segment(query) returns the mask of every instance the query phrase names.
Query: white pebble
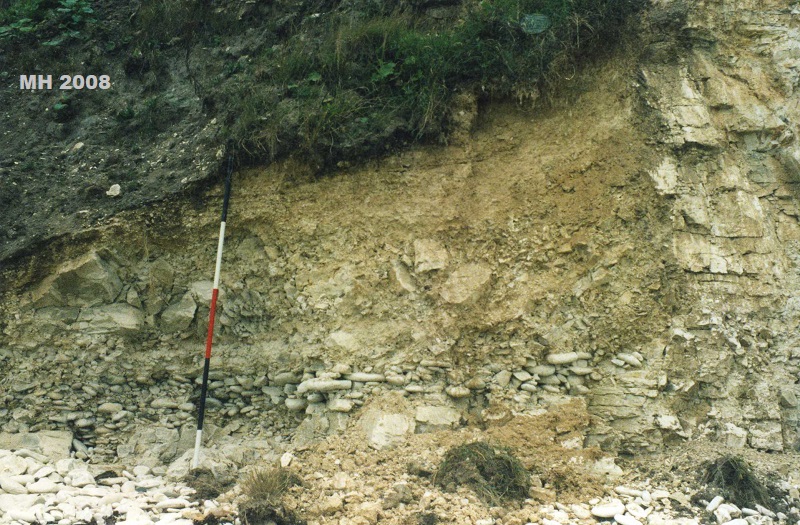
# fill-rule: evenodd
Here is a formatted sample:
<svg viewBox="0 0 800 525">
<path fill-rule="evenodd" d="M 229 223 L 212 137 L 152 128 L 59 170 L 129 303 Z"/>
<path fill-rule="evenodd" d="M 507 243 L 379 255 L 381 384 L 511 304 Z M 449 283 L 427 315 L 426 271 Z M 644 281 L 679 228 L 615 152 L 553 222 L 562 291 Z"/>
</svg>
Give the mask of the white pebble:
<svg viewBox="0 0 800 525">
<path fill-rule="evenodd" d="M 27 488 L 29 492 L 42 494 L 47 493 L 55 493 L 59 491 L 63 487 L 58 485 L 46 477 L 28 485 Z"/>
<path fill-rule="evenodd" d="M 724 498 L 723 497 L 718 495 L 713 498 L 709 503 L 706 508 L 706 511 L 710 512 L 714 512 L 724 500 Z"/>
<path fill-rule="evenodd" d="M 28 493 L 27 489 L 20 483 L 10 478 L 3 477 L 5 478 L 0 478 L 0 487 L 4 491 L 9 494 L 14 494 L 19 495 Z"/>
<path fill-rule="evenodd" d="M 582 506 L 577 504 L 570 505 L 570 509 L 575 516 L 580 519 L 589 519 L 592 515 L 590 510 Z"/>
<path fill-rule="evenodd" d="M 619 486 L 615 488 L 615 492 L 620 494 L 629 496 L 634 497 L 641 497 L 641 491 L 633 489 L 623 486 Z"/>
<path fill-rule="evenodd" d="M 617 514 L 614 516 L 614 520 L 621 525 L 643 525 L 640 521 L 633 517 L 627 514 Z"/>
<path fill-rule="evenodd" d="M 625 505 L 620 501 L 616 499 L 613 501 L 594 506 L 591 510 L 591 514 L 597 517 L 604 518 L 611 518 L 618 514 L 621 514 L 625 512 Z"/>
</svg>

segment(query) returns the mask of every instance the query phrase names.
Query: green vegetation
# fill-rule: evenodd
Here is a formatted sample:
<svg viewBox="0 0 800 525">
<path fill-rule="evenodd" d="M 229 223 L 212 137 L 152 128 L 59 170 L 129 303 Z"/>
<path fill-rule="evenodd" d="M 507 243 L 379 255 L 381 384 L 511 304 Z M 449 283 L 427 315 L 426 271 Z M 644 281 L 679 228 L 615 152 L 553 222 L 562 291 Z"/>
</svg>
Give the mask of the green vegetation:
<svg viewBox="0 0 800 525">
<path fill-rule="evenodd" d="M 433 483 L 448 491 L 455 491 L 458 486 L 465 485 L 471 488 L 486 503 L 494 506 L 502 503 L 504 499 L 524 499 L 528 497 L 530 486 L 530 475 L 519 460 L 506 449 L 496 449 L 483 442 L 475 442 L 452 448 L 448 451 L 433 479 Z"/>
<path fill-rule="evenodd" d="M 227 133 L 253 156 L 274 158 L 292 152 L 325 167 L 340 159 L 380 153 L 395 142 L 446 140 L 453 97 L 456 92 L 468 92 L 480 96 L 507 96 L 517 91 L 528 92 L 559 77 L 573 72 L 575 62 L 598 46 L 606 46 L 617 36 L 626 17 L 642 8 L 646 0 L 483 0 L 462 5 L 461 13 L 452 20 L 436 23 L 414 12 L 383 9 L 350 8 L 306 16 L 292 35 L 281 45 L 272 46 L 248 61 L 246 69 L 232 75 L 233 81 L 221 86 L 221 106 L 230 108 Z"/>
<path fill-rule="evenodd" d="M 72 39 L 78 39 L 86 37 L 83 31 L 87 24 L 95 22 L 94 11 L 89 0 L 60 0 L 56 2 L 49 0 L 12 0 L 9 6 L 0 10 L 0 41 L 7 40 L 18 40 L 33 37 L 42 45 L 49 46 L 58 46 Z"/>
</svg>

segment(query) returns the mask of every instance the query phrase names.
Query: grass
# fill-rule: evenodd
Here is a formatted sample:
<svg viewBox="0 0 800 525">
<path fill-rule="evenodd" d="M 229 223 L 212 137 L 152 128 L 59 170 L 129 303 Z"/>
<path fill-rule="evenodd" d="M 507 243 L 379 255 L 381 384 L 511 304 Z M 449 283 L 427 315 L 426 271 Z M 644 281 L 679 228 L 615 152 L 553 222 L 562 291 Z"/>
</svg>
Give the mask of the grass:
<svg viewBox="0 0 800 525">
<path fill-rule="evenodd" d="M 528 497 L 530 486 L 530 475 L 519 460 L 506 449 L 496 449 L 483 442 L 475 442 L 452 448 L 448 451 L 433 479 L 433 483 L 448 491 L 455 491 L 458 486 L 465 485 L 471 488 L 486 503 L 495 506 L 507 499 L 524 499 Z"/>
<path fill-rule="evenodd" d="M 282 500 L 287 491 L 293 486 L 302 485 L 299 477 L 286 469 L 278 468 L 272 469 L 261 469 L 252 471 L 241 483 L 244 500 L 239 506 L 239 514 L 244 525 L 259 525 L 272 521 L 279 525 L 305 525 L 304 521 L 297 518 L 283 507 Z"/>
<path fill-rule="evenodd" d="M 706 464 L 702 481 L 713 487 L 717 488 L 725 499 L 735 503 L 739 506 L 754 508 L 758 504 L 769 508 L 771 506 L 769 489 L 758 478 L 750 465 L 741 458 L 734 456 L 723 456 Z"/>
<path fill-rule="evenodd" d="M 142 0 L 134 16 L 136 37 L 124 69 L 131 77 L 163 79 L 175 65 L 176 52 L 184 54 L 184 65 L 206 112 L 222 124 L 221 136 L 232 139 L 241 155 L 259 163 L 293 155 L 321 172 L 341 161 L 381 155 L 394 148 L 417 142 L 447 142 L 453 124 L 454 97 L 463 92 L 478 97 L 511 97 L 519 93 L 532 93 L 572 73 L 580 60 L 610 45 L 618 37 L 627 17 L 641 10 L 649 0 L 463 0 L 444 9 L 450 14 L 439 21 L 413 2 L 354 0 L 325 6 L 305 1 L 287 10 L 257 6 L 244 18 L 233 8 L 216 6 L 207 0 Z M 260 35 L 256 44 L 248 40 L 246 56 L 218 52 L 204 58 L 202 49 L 221 50 L 232 42 L 235 48 L 250 28 Z M 118 115 L 122 127 L 137 120 Z M 143 129 L 159 130 L 157 123 L 145 122 Z"/>
<path fill-rule="evenodd" d="M 230 108 L 227 134 L 254 157 L 276 158 L 292 152 L 324 168 L 341 159 L 380 154 L 393 145 L 421 141 L 446 141 L 450 120 L 450 109 L 454 94 L 465 91 L 483 96 L 506 97 L 517 91 L 528 92 L 532 86 L 545 84 L 572 72 L 577 61 L 596 48 L 606 46 L 617 36 L 627 16 L 644 8 L 645 0 L 487 0 L 465 3 L 459 20 L 438 25 L 409 10 L 367 14 L 361 9 L 335 11 L 304 20 L 302 28 L 280 45 L 272 46 L 256 56 L 223 93 L 221 105 Z M 254 83 L 247 81 L 248 76 L 267 80 Z"/>
</svg>

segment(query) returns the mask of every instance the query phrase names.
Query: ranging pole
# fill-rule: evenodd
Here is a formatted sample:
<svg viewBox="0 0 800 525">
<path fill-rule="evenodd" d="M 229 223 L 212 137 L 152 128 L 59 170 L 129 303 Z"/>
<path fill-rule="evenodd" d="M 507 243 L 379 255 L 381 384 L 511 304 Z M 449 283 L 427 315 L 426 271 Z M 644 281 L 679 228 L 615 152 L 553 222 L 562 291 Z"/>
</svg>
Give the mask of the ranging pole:
<svg viewBox="0 0 800 525">
<path fill-rule="evenodd" d="M 201 395 L 198 413 L 196 438 L 192 466 L 192 470 L 198 467 L 201 443 L 208 383 L 213 336 L 215 321 L 215 315 L 219 284 L 227 214 L 231 188 L 231 183 L 233 168 L 233 156 L 229 153 L 226 179 L 225 183 L 223 204 L 216 260 L 215 272 L 210 307 L 208 328 L 205 351 L 205 360 L 202 380 Z"/>
</svg>

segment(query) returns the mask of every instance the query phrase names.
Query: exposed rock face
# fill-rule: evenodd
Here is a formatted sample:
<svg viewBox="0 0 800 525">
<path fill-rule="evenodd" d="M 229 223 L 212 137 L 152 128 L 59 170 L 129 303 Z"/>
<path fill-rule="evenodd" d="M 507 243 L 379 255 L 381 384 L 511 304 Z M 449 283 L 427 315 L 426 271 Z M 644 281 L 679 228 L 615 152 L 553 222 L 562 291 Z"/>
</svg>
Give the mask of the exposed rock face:
<svg viewBox="0 0 800 525">
<path fill-rule="evenodd" d="M 583 397 L 594 417 L 586 444 L 651 451 L 705 432 L 730 446 L 784 451 L 798 439 L 800 355 L 796 335 L 800 317 L 800 209 L 797 202 L 800 167 L 797 34 L 792 7 L 773 1 L 689 5 L 684 28 L 642 40 L 643 55 L 614 61 L 582 81 L 588 86 L 569 111 L 537 112 L 534 121 L 505 106 L 492 106 L 468 146 L 409 152 L 341 176 L 264 193 L 264 180 L 282 181 L 292 166 L 277 164 L 242 182 L 239 215 L 231 217 L 208 403 L 209 416 L 225 435 L 265 432 L 311 442 L 346 427 L 350 418 L 362 417 L 364 436 L 379 449 L 414 431 L 459 425 L 462 415 L 480 413 L 485 422 L 533 412 L 562 397 Z M 191 441 L 190 424 L 194 422 L 211 286 L 206 245 L 216 230 L 216 212 L 186 208 L 183 245 L 165 237 L 146 251 L 136 243 L 107 237 L 42 280 L 22 281 L 3 300 L 0 379 L 7 385 L 0 404 L 0 428 L 9 432 L 49 429 L 75 432 L 74 449 L 101 458 L 144 456 L 153 464 L 175 459 Z M 407 411 L 360 414 L 371 398 L 400 393 L 408 399 Z M 486 405 L 507 407 L 493 415 Z"/>
</svg>

